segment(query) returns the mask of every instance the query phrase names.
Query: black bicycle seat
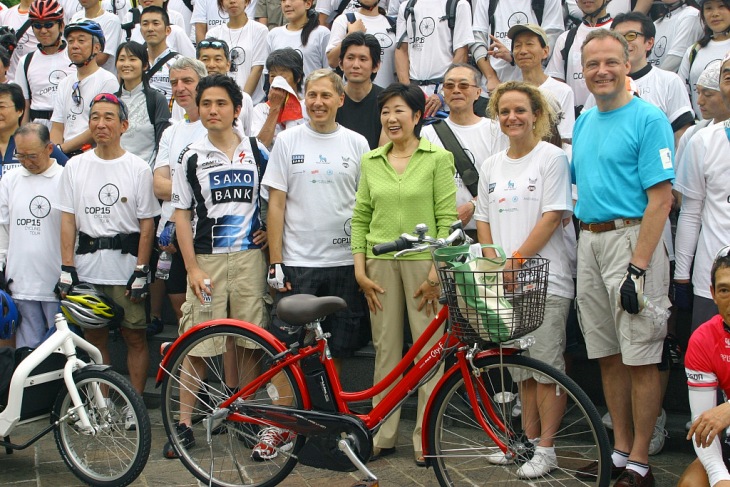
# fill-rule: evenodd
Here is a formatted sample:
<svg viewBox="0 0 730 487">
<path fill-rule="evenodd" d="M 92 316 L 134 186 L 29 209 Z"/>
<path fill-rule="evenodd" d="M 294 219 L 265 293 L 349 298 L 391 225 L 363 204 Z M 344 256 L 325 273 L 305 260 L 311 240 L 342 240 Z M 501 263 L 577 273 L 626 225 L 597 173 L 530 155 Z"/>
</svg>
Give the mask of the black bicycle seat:
<svg viewBox="0 0 730 487">
<path fill-rule="evenodd" d="M 313 295 L 303 294 L 299 294 L 286 297 L 280 300 L 277 306 L 276 312 L 279 318 L 290 325 L 299 326 L 307 324 L 340 310 L 347 308 L 347 304 L 344 299 L 334 296 L 330 296 L 318 297 Z"/>
</svg>

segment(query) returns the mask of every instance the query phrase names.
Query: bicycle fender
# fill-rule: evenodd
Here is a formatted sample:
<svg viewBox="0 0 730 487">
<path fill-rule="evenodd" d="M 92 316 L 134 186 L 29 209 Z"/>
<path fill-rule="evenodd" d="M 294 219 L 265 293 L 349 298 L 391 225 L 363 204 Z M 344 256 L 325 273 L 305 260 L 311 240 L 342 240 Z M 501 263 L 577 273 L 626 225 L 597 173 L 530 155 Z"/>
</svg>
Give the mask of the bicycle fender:
<svg viewBox="0 0 730 487">
<path fill-rule="evenodd" d="M 88 370 L 102 372 L 111 369 L 111 365 L 101 364 L 89 364 L 75 371 L 74 374 L 84 371 Z"/>
</svg>

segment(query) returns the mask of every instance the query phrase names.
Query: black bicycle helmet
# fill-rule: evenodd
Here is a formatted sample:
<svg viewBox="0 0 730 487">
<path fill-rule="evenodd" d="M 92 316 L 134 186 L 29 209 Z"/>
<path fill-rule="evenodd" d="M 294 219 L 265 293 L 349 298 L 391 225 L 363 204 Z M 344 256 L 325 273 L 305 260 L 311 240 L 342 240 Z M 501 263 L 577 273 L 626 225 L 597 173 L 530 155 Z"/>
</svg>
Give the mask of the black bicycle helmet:
<svg viewBox="0 0 730 487">
<path fill-rule="evenodd" d="M 116 326 L 122 322 L 124 315 L 124 310 L 111 299 L 91 284 L 85 283 L 75 285 L 61 302 L 61 309 L 68 322 L 86 329 L 96 329 L 111 325 Z"/>
</svg>

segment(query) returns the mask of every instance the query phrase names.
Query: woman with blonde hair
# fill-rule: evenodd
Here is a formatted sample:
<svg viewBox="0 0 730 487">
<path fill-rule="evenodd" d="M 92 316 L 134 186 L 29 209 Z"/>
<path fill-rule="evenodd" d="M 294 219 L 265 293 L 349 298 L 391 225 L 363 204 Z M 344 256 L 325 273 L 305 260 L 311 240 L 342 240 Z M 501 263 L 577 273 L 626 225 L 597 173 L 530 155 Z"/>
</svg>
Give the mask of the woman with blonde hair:
<svg viewBox="0 0 730 487">
<path fill-rule="evenodd" d="M 563 149 L 544 141 L 551 136 L 551 127 L 555 127 L 555 111 L 539 89 L 523 82 L 511 81 L 499 86 L 492 95 L 489 106 L 489 114 L 498 121 L 503 132 L 509 139 L 509 148 L 490 157 L 481 165 L 478 201 L 475 216 L 480 244 L 499 244 L 511 258 L 504 269 L 519 271 L 533 257 L 549 258 L 548 293 L 543 324 L 533 332 L 536 342 L 525 354 L 564 371 L 565 327 L 574 290 L 570 261 L 576 250 L 565 245 L 562 221 L 572 213 L 571 187 L 568 159 Z M 545 476 L 558 466 L 552 438 L 560 426 L 567 398 L 554 384 L 538 382 L 534 377 L 518 377 L 516 371 L 512 379 L 519 381 L 522 404 L 522 424 L 527 438 L 535 444 L 535 456 L 517 470 L 518 477 L 530 479 Z M 488 456 L 490 463 L 505 464 L 513 462 L 500 451 Z"/>
</svg>

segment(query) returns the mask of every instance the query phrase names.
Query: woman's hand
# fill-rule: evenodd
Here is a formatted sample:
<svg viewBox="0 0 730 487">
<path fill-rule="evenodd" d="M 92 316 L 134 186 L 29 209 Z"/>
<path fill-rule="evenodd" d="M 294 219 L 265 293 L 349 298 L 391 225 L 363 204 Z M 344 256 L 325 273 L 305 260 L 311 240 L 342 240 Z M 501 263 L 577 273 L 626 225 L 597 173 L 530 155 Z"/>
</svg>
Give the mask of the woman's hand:
<svg viewBox="0 0 730 487">
<path fill-rule="evenodd" d="M 433 310 L 434 316 L 438 312 L 440 293 L 440 285 L 432 286 L 426 279 L 412 297 L 417 298 L 421 295 L 421 300 L 417 308 L 420 312 L 425 306 L 427 316 L 430 316 Z"/>
<path fill-rule="evenodd" d="M 376 314 L 378 309 L 383 310 L 382 305 L 379 300 L 377 295 L 385 292 L 383 288 L 374 281 L 365 276 L 356 276 L 357 282 L 366 297 L 368 307 L 371 313 Z"/>
<path fill-rule="evenodd" d="M 469 201 L 457 207 L 457 215 L 464 228 L 470 222 L 475 212 L 475 205 L 470 201 Z"/>
</svg>

